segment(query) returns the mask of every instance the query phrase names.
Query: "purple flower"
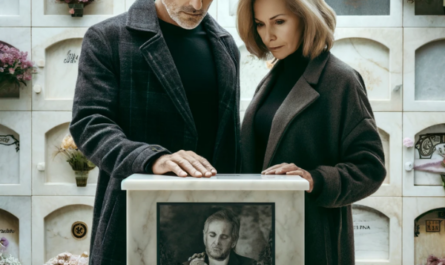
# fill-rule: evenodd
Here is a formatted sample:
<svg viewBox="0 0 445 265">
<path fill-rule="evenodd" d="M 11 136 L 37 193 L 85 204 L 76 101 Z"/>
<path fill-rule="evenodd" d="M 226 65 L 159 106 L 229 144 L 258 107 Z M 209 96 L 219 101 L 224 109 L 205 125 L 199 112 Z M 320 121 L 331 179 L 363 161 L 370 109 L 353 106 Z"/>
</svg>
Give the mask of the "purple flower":
<svg viewBox="0 0 445 265">
<path fill-rule="evenodd" d="M 6 249 L 8 247 L 9 243 L 9 241 L 4 237 L 3 236 L 0 240 L 0 244 Z"/>
<path fill-rule="evenodd" d="M 412 147 L 413 147 L 414 143 L 414 142 L 411 138 L 407 137 L 403 139 L 403 144 L 404 146 L 409 148 Z"/>
</svg>

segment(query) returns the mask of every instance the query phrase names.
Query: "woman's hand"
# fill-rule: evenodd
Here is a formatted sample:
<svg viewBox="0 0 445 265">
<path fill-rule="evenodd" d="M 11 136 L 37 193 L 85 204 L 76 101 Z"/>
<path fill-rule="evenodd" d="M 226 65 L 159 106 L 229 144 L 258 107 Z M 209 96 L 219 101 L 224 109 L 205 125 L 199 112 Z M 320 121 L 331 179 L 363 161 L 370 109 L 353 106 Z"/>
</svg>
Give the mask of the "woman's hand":
<svg viewBox="0 0 445 265">
<path fill-rule="evenodd" d="M 313 184 L 313 179 L 310 173 L 307 171 L 299 167 L 292 163 L 283 163 L 271 167 L 261 172 L 261 174 L 268 175 L 298 175 L 305 179 L 309 182 L 310 186 L 308 192 L 312 192 L 314 183 Z"/>
</svg>

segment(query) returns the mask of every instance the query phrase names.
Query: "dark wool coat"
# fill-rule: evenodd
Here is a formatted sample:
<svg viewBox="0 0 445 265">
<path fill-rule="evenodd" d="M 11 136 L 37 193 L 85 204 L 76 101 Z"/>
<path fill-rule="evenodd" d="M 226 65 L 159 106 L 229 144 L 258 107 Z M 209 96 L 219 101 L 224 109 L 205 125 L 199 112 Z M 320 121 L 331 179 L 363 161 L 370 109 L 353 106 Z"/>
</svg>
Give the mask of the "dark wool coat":
<svg viewBox="0 0 445 265">
<path fill-rule="evenodd" d="M 257 265 L 257 263 L 255 260 L 239 255 L 233 251 L 231 251 L 227 265 Z M 188 262 L 183 262 L 182 265 L 190 265 L 191 261 L 186 261 Z M 209 264 L 208 258 L 207 254 L 204 261 L 207 264 Z"/>
<path fill-rule="evenodd" d="M 156 11 L 153 0 L 138 0 L 128 12 L 95 25 L 88 30 L 83 41 L 70 132 L 79 148 L 100 170 L 96 193 L 90 251 L 90 265 L 117 265 L 126 264 L 126 192 L 121 190 L 121 181 L 133 173 L 143 173 L 145 164 L 151 161 L 161 153 L 175 152 L 181 150 L 196 150 L 198 138 L 196 129 L 179 74 L 160 30 Z M 219 173 L 235 173 L 240 166 L 239 143 L 239 52 L 231 35 L 219 26 L 214 19 L 207 15 L 202 22 L 210 41 L 216 66 L 219 97 L 219 122 L 213 164 Z"/>
<path fill-rule="evenodd" d="M 351 204 L 372 194 L 378 189 L 386 175 L 383 150 L 371 107 L 367 98 L 365 87 L 360 74 L 328 52 L 324 52 L 309 63 L 303 75 L 294 86 L 274 116 L 264 161 L 263 169 L 285 162 L 292 163 L 310 172 L 319 188 L 318 194 L 306 194 L 305 201 L 305 265 L 328 265 L 333 264 L 344 265 L 355 264 L 354 253 L 353 227 L 351 209 Z M 243 160 L 242 171 L 246 173 L 259 173 L 254 171 L 255 148 L 254 115 L 272 87 L 277 76 L 277 64 L 260 84 L 252 101 L 246 112 L 242 127 L 241 137 Z"/>
</svg>

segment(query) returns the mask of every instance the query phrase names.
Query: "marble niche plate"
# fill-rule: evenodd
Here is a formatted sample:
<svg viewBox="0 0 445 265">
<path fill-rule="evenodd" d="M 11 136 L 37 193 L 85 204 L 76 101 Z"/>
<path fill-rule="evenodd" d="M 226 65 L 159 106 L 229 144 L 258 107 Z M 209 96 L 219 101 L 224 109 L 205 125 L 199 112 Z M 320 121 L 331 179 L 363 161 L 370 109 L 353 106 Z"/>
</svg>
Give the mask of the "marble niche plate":
<svg viewBox="0 0 445 265">
<path fill-rule="evenodd" d="M 17 28 L 6 27 L 4 28 L 0 27 L 0 42 L 5 44 L 16 48 L 23 52 L 28 52 L 28 59 L 31 60 L 31 28 Z M 27 81 L 27 86 L 23 85 L 20 85 L 19 95 L 11 95 L 14 97 L 9 97 L 7 98 L 0 95 L 0 110 L 31 110 L 31 92 L 32 88 L 31 81 Z M 3 25 L 1 21 L 1 15 L 0 18 L 0 25 Z M 2 6 L 1 1 L 0 2 L 0 6 Z"/>
<path fill-rule="evenodd" d="M 335 42 L 331 52 L 337 57 L 349 65 L 360 73 L 364 80 L 370 102 L 374 111 L 402 111 L 402 93 L 403 89 L 402 84 L 402 29 L 392 29 L 388 28 L 378 29 L 360 29 L 338 28 L 335 33 Z"/>
<path fill-rule="evenodd" d="M 370 196 L 377 197 L 383 197 L 390 196 L 395 197 L 402 196 L 402 112 L 375 112 L 374 114 L 381 139 L 385 155 L 385 165 L 387 172 L 385 180 L 380 188 L 373 194 Z"/>
<path fill-rule="evenodd" d="M 0 7 L 1 5 L 0 14 L 0 24 L 3 27 L 31 27 L 31 0 L 13 0 L 15 1 L 7 0 L 0 0 Z M 5 35 L 0 34 L 1 37 Z"/>
<path fill-rule="evenodd" d="M 87 29 L 83 28 L 53 28 L 49 29 L 37 28 L 33 28 L 33 59 L 38 65 L 38 72 L 33 79 L 33 91 L 32 95 L 33 105 L 33 110 L 72 110 L 73 100 L 78 71 L 78 63 L 80 55 L 82 41 Z"/>
<path fill-rule="evenodd" d="M 22 264 L 31 264 L 31 196 L 0 196 L 0 238 L 5 237 L 9 242 L 9 246 L 5 252 L 6 256 L 11 255 L 19 259 Z"/>
<path fill-rule="evenodd" d="M 404 92 L 404 111 L 445 111 L 445 98 L 444 94 L 445 88 L 445 78 L 442 71 L 440 71 L 443 66 L 443 62 L 445 59 L 445 28 L 418 28 L 408 29 L 404 29 L 404 83 L 406 84 Z"/>
<path fill-rule="evenodd" d="M 32 260 L 32 264 L 39 265 L 43 264 L 58 254 L 66 251 L 75 254 L 80 254 L 85 251 L 89 252 L 91 230 L 92 228 L 94 197 L 90 196 L 79 197 L 67 196 L 34 196 L 32 202 Z M 72 225 L 76 222 L 81 222 L 86 224 L 87 230 L 83 237 L 79 239 L 74 236 L 72 232 Z"/>
<path fill-rule="evenodd" d="M 71 120 L 71 112 L 33 112 L 32 117 L 33 147 L 32 151 L 33 159 L 32 167 L 33 179 L 33 195 L 95 195 L 98 175 L 98 167 L 89 172 L 88 182 L 86 187 L 76 187 L 74 172 L 62 156 L 54 156 L 54 154 L 63 139 L 69 132 L 69 123 Z M 41 166 L 41 170 L 37 169 Z"/>
<path fill-rule="evenodd" d="M 403 196 L 445 196 L 445 190 L 442 184 L 441 173 L 429 173 L 433 170 L 445 171 L 445 168 L 440 163 L 444 158 L 440 155 L 440 151 L 444 152 L 445 144 L 445 114 L 442 112 L 405 112 L 403 115 L 403 138 L 407 137 L 413 140 L 415 145 L 419 143 L 419 150 L 416 146 L 409 148 L 403 146 L 403 163 L 405 167 L 403 171 Z M 419 142 L 420 135 L 431 134 L 444 134 L 444 136 L 437 136 L 438 140 L 433 140 L 431 147 L 428 141 L 422 144 L 424 141 Z M 428 167 L 428 171 L 418 169 L 418 166 L 428 163 L 433 163 L 436 161 L 438 162 Z M 425 153 L 429 150 L 433 150 L 429 156 L 420 156 L 420 150 Z M 408 164 L 415 166 L 413 170 Z"/>
<path fill-rule="evenodd" d="M 31 195 L 31 171 L 30 167 L 31 163 L 31 133 L 30 129 L 31 125 L 31 111 L 20 111 L 15 112 L 9 111 L 1 111 L 0 114 L 0 195 Z"/>
<path fill-rule="evenodd" d="M 402 220 L 402 198 L 398 197 L 369 197 L 357 202 L 352 205 L 354 233 L 356 265 L 370 265 L 379 264 L 402 265 L 402 228 L 401 224 Z"/>
<path fill-rule="evenodd" d="M 411 1 L 405 0 L 403 8 L 403 27 L 419 27 L 426 28 L 441 27 L 445 27 L 445 9 L 443 5 L 443 0 L 437 0 L 423 1 L 419 4 L 415 1 Z"/>
<path fill-rule="evenodd" d="M 96 0 L 84 8 L 84 17 L 73 17 L 68 13 L 69 9 L 68 5 L 64 1 L 54 0 L 40 0 L 38 1 L 32 1 L 32 22 L 33 26 L 44 27 L 88 27 L 107 19 L 122 13 L 125 11 L 125 0 Z"/>
<path fill-rule="evenodd" d="M 382 0 L 378 1 L 372 0 L 326 0 L 326 3 L 336 11 L 337 17 L 337 28 L 374 28 L 397 27 L 402 27 L 402 10 L 403 0 Z"/>
<path fill-rule="evenodd" d="M 445 248 L 445 220 L 443 216 L 440 218 L 438 212 L 432 210 L 438 210 L 443 213 L 445 210 L 445 198 L 432 197 L 412 198 L 404 197 L 403 200 L 403 255 L 403 264 L 425 264 L 429 255 L 433 255 L 440 258 L 444 258 Z M 438 225 L 434 228 L 439 228 L 440 232 L 434 229 L 430 232 L 426 232 L 427 222 L 428 221 L 439 221 Z M 415 219 L 419 218 L 417 221 L 418 229 L 416 229 Z M 415 234 L 416 230 L 419 234 L 416 238 Z M 431 213 L 427 212 L 434 211 Z"/>
</svg>

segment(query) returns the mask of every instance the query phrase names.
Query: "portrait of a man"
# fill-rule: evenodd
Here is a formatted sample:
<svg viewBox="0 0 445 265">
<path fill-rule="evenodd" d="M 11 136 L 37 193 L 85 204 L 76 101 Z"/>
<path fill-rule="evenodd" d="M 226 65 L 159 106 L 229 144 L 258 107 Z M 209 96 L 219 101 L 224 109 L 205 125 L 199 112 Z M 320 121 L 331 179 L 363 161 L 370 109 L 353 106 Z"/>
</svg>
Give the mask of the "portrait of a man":
<svg viewBox="0 0 445 265">
<path fill-rule="evenodd" d="M 158 247 L 157 251 L 158 265 L 271 265 L 275 264 L 274 252 L 275 248 L 275 203 L 158 203 L 157 211 Z"/>
<path fill-rule="evenodd" d="M 182 263 L 185 265 L 191 265 L 206 264 L 211 265 L 215 264 L 240 265 L 254 265 L 258 264 L 255 260 L 239 255 L 234 251 L 239 237 L 240 222 L 239 219 L 231 209 L 224 209 L 215 213 L 208 217 L 205 223 L 203 233 L 203 237 L 205 248 L 205 252 L 196 254 L 189 258 L 189 261 Z"/>
</svg>

